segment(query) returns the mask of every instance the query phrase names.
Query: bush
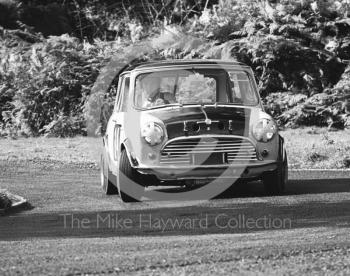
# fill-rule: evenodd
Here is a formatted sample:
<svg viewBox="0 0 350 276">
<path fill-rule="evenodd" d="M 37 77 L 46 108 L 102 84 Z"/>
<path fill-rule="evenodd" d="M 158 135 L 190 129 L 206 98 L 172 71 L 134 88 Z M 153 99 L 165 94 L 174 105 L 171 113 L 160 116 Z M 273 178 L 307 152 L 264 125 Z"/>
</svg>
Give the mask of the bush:
<svg viewBox="0 0 350 276">
<path fill-rule="evenodd" d="M 146 0 L 138 3 L 106 1 L 102 3 L 94 0 L 55 1 L 33 0 L 25 2 L 20 6 L 14 1 L 0 0 L 0 23 L 8 28 L 15 27 L 20 29 L 12 30 L 0 29 L 0 115 L 0 127 L 8 136 L 18 132 L 27 135 L 45 135 L 67 136 L 87 133 L 86 124 L 83 113 L 97 103 L 103 103 L 102 129 L 103 133 L 115 92 L 99 95 L 89 106 L 86 102 L 101 67 L 119 50 L 123 60 L 125 45 L 133 45 L 148 39 L 153 42 L 157 49 L 149 52 L 146 59 L 203 58 L 234 59 L 252 66 L 268 111 L 283 125 L 291 127 L 302 125 L 315 125 L 341 128 L 350 126 L 349 69 L 345 70 L 345 60 L 350 60 L 350 33 L 349 6 L 348 1 L 302 0 L 253 1 L 235 0 L 204 1 L 191 1 L 160 1 Z M 154 41 L 152 34 L 162 34 Z M 30 26 L 44 34 L 35 33 Z M 170 22 L 177 22 L 177 25 L 166 25 Z M 52 37 L 63 33 L 71 34 Z M 93 122 L 96 126 L 102 122 Z"/>
<path fill-rule="evenodd" d="M 278 93 L 273 93 L 268 95 L 264 100 L 265 110 L 272 115 L 276 117 L 280 116 L 283 113 L 303 103 L 307 100 L 307 96 L 303 94 L 295 94 L 291 92 L 280 92 Z"/>
<path fill-rule="evenodd" d="M 6 92 L 16 91 L 15 95 L 10 95 L 6 100 L 12 96 L 12 101 L 6 103 L 8 107 L 2 114 L 5 127 L 10 127 L 29 135 L 51 134 L 60 136 L 80 134 L 85 134 L 83 111 L 83 107 L 101 67 L 113 48 L 109 45 L 100 44 L 94 45 L 87 43 L 81 43 L 76 39 L 65 35 L 60 37 L 51 37 L 43 43 L 34 44 L 29 49 L 13 48 L 5 55 L 0 70 L 2 78 L 8 81 L 3 84 L 11 89 Z"/>
<path fill-rule="evenodd" d="M 341 20 L 335 19 L 344 17 L 350 10 L 346 0 L 335 3 L 331 1 L 293 1 L 287 0 L 269 1 L 221 0 L 212 9 L 204 10 L 198 20 L 194 19 L 189 24 L 192 31 L 218 41 L 220 43 L 227 41 L 231 48 L 232 57 L 249 65 L 255 69 L 261 90 L 264 96 L 270 93 L 286 90 L 302 92 L 310 95 L 321 92 L 326 88 L 336 84 L 346 67 L 336 55 L 341 54 L 341 59 L 350 59 L 348 48 L 349 40 L 346 35 L 350 29 L 350 20 Z M 334 46 L 329 48 L 330 40 Z"/>
<path fill-rule="evenodd" d="M 349 126 L 350 113 L 347 111 L 345 103 L 349 101 L 350 95 L 339 93 L 332 93 L 332 91 L 328 91 L 328 93 L 323 93 L 317 94 L 309 98 L 303 103 L 296 106 L 286 111 L 277 118 L 281 125 L 285 125 L 287 127 L 297 127 L 303 125 L 309 126 L 313 125 L 318 126 L 326 126 L 341 129 Z"/>
</svg>

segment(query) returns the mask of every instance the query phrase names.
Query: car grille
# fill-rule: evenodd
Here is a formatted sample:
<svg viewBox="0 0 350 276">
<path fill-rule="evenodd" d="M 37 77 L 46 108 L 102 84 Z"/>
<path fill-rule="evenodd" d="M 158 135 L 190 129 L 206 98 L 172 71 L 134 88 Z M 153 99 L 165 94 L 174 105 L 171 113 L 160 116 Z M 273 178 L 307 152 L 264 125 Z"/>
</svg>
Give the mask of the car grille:
<svg viewBox="0 0 350 276">
<path fill-rule="evenodd" d="M 229 137 L 225 138 L 206 137 L 204 138 L 186 138 L 173 141 L 167 144 L 161 152 L 161 156 L 160 163 L 170 165 L 215 165 L 248 162 L 252 160 L 257 160 L 257 156 L 255 147 L 248 139 L 242 138 L 233 138 Z"/>
</svg>

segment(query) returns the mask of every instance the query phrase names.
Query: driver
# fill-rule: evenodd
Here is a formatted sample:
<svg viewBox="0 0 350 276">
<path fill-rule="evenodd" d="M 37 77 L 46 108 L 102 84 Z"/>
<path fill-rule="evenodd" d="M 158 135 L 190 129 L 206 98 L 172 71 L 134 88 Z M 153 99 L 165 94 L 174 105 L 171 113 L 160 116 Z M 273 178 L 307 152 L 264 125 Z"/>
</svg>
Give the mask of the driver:
<svg viewBox="0 0 350 276">
<path fill-rule="evenodd" d="M 175 103 L 176 101 L 174 96 L 170 93 L 162 93 L 160 90 L 161 78 L 159 77 L 147 77 L 142 80 L 141 85 L 142 93 L 144 96 L 143 107 L 146 107 L 162 105 L 166 104 Z"/>
</svg>

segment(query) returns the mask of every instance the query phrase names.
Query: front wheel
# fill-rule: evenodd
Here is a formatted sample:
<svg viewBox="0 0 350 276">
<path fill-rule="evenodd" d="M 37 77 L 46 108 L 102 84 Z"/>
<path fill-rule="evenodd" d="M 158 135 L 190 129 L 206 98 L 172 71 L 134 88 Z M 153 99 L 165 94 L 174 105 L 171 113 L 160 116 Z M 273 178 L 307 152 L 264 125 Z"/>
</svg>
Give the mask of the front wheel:
<svg viewBox="0 0 350 276">
<path fill-rule="evenodd" d="M 115 177 L 109 170 L 107 160 L 105 153 L 104 152 L 101 156 L 100 170 L 101 182 L 101 186 L 105 194 L 108 195 L 118 194 L 118 190 L 116 186 L 114 185 L 116 184 Z"/>
<path fill-rule="evenodd" d="M 266 193 L 269 195 L 280 195 L 285 189 L 288 179 L 288 162 L 287 155 L 285 152 L 284 158 L 281 164 L 279 164 L 277 169 L 274 171 L 265 173 L 262 178 Z"/>
<path fill-rule="evenodd" d="M 130 164 L 129 159 L 127 155 L 126 150 L 122 150 L 120 157 L 119 167 L 118 182 L 118 186 L 119 194 L 123 202 L 137 202 L 141 201 L 141 199 L 144 193 L 145 188 L 141 184 L 141 176 Z"/>
</svg>

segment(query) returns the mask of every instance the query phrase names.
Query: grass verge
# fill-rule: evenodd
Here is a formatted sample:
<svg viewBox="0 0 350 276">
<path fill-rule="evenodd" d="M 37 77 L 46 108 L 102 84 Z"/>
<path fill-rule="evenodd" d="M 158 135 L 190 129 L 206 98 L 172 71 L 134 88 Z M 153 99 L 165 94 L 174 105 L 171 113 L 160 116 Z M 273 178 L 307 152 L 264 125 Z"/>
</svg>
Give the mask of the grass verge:
<svg viewBox="0 0 350 276">
<path fill-rule="evenodd" d="M 314 128 L 309 128 L 291 129 L 281 132 L 281 135 L 285 138 L 287 147 L 290 167 L 294 169 L 350 169 L 350 130 L 334 131 L 330 131 L 326 128 Z"/>
<path fill-rule="evenodd" d="M 26 162 L 49 168 L 69 166 L 97 169 L 99 165 L 100 153 L 102 142 L 101 138 L 84 137 L 66 138 L 20 138 L 15 140 L 9 139 L 0 139 L 0 162 L 14 164 L 18 162 L 22 164 Z M 290 168 L 295 169 L 350 169 L 350 130 L 336 131 L 330 131 L 325 128 L 310 128 L 290 129 L 280 132 L 286 141 L 289 160 Z"/>
</svg>

